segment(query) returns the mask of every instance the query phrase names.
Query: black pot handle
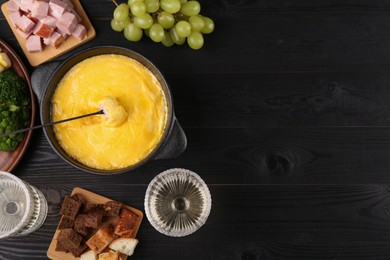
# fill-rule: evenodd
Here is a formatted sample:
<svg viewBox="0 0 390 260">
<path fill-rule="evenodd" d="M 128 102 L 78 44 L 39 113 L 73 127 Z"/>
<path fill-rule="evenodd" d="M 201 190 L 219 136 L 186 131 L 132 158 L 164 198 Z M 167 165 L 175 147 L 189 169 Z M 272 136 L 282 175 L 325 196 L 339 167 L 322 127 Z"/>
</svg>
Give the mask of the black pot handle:
<svg viewBox="0 0 390 260">
<path fill-rule="evenodd" d="M 185 134 L 183 130 L 175 116 L 174 114 L 173 117 L 173 126 L 172 130 L 170 134 L 167 138 L 167 141 L 164 146 L 160 148 L 157 152 L 157 157 L 156 155 L 155 159 L 170 159 L 178 157 L 179 155 L 183 153 L 186 148 L 187 144 L 187 139 Z"/>
<path fill-rule="evenodd" d="M 31 79 L 32 88 L 35 93 L 37 97 L 39 102 L 41 101 L 46 88 L 48 83 L 48 81 L 53 71 L 58 67 L 61 62 L 59 61 L 55 61 L 45 64 L 41 65 L 34 70 L 32 74 Z"/>
</svg>

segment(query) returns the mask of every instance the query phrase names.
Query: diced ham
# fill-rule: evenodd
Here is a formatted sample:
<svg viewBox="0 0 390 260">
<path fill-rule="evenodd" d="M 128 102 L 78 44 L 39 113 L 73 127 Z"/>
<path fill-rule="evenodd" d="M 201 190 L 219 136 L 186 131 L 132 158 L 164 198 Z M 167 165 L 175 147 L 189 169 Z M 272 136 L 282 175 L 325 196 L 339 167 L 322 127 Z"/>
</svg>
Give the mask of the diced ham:
<svg viewBox="0 0 390 260">
<path fill-rule="evenodd" d="M 8 2 L 7 9 L 8 11 L 15 12 L 19 11 L 21 2 L 21 0 L 11 0 Z"/>
<path fill-rule="evenodd" d="M 26 39 L 30 36 L 32 32 L 30 31 L 29 33 L 25 33 L 22 31 L 18 29 L 16 29 L 16 30 L 21 37 L 25 39 Z"/>
<path fill-rule="evenodd" d="M 79 40 L 81 40 L 86 36 L 87 32 L 86 28 L 82 24 L 78 24 L 72 33 L 72 36 L 78 39 Z"/>
<path fill-rule="evenodd" d="M 41 1 L 35 1 L 33 7 L 31 11 L 31 16 L 40 19 L 38 18 L 42 18 L 47 17 L 49 10 L 49 4 L 45 2 Z"/>
<path fill-rule="evenodd" d="M 50 45 L 51 41 L 51 39 L 49 38 L 43 38 L 43 42 L 46 46 Z"/>
<path fill-rule="evenodd" d="M 33 17 L 32 16 L 30 11 L 29 13 L 24 14 L 28 17 L 26 18 L 28 18 L 36 24 L 39 20 L 37 18 Z"/>
<path fill-rule="evenodd" d="M 65 12 L 59 19 L 57 22 L 57 28 L 66 33 L 70 35 L 71 35 L 74 30 L 78 24 L 76 16 L 74 14 L 67 12 Z"/>
<path fill-rule="evenodd" d="M 50 0 L 49 3 L 49 15 L 53 16 L 51 17 L 59 18 L 63 15 L 66 10 L 67 6 L 65 3 L 59 0 Z"/>
<path fill-rule="evenodd" d="M 31 32 L 35 25 L 35 23 L 24 15 L 23 15 L 19 18 L 21 19 L 16 20 L 16 25 L 19 29 L 25 33 L 27 33 Z"/>
<path fill-rule="evenodd" d="M 32 10 L 34 2 L 34 0 L 21 0 L 20 7 L 21 10 L 25 12 L 28 12 Z"/>
<path fill-rule="evenodd" d="M 35 27 L 33 31 L 34 34 L 39 36 L 43 38 L 47 38 L 51 36 L 51 35 L 54 31 L 54 28 L 49 26 L 45 24 L 40 21 L 39 21 Z"/>
<path fill-rule="evenodd" d="M 62 35 L 65 40 L 70 36 L 70 35 L 65 32 L 61 30 L 60 30 L 57 26 L 56 31 Z"/>
<path fill-rule="evenodd" d="M 9 14 L 9 18 L 14 27 L 17 27 L 16 23 L 21 19 L 21 14 L 18 12 L 13 12 Z"/>
<path fill-rule="evenodd" d="M 62 1 L 66 6 L 66 10 L 70 12 L 71 11 L 74 9 L 74 6 L 70 0 L 62 0 Z"/>
<path fill-rule="evenodd" d="M 78 23 L 81 23 L 82 21 L 82 19 L 78 13 L 74 10 L 71 10 L 73 11 L 69 11 L 76 16 Z"/>
<path fill-rule="evenodd" d="M 39 36 L 35 35 L 30 35 L 32 36 L 29 36 L 26 42 L 26 47 L 29 52 L 38 52 L 42 51 L 42 45 L 41 38 Z"/>
<path fill-rule="evenodd" d="M 57 32 L 53 32 L 52 36 L 50 38 L 50 45 L 56 48 L 58 48 L 65 40 L 63 36 Z"/>
<path fill-rule="evenodd" d="M 50 16 L 46 16 L 45 18 L 39 20 L 43 23 L 49 26 L 54 28 L 56 27 L 57 19 Z"/>
</svg>

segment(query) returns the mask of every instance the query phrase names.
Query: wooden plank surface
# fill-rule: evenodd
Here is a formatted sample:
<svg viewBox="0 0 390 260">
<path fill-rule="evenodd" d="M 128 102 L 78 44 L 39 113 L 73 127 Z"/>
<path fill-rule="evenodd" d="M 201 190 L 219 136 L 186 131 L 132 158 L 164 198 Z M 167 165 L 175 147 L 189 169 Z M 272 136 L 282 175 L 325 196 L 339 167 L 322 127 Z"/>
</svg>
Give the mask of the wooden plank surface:
<svg viewBox="0 0 390 260">
<path fill-rule="evenodd" d="M 204 49 L 194 52 L 184 45 L 168 49 L 145 38 L 139 43 L 128 42 L 121 33 L 114 33 L 109 25 L 114 7 L 111 1 L 81 1 L 97 32 L 97 38 L 59 58 L 65 58 L 88 47 L 100 45 L 118 45 L 137 51 L 155 63 L 165 76 L 172 90 L 176 114 L 188 137 L 188 146 L 184 154 L 176 159 L 153 161 L 130 173 L 113 176 L 97 176 L 80 172 L 65 163 L 52 151 L 41 130 L 34 133 L 29 150 L 15 170 L 16 175 L 40 188 L 48 198 L 49 206 L 48 219 L 41 229 L 28 237 L 8 239 L 0 242 L 0 259 L 45 259 L 47 249 L 59 219 L 59 205 L 64 195 L 79 186 L 142 209 L 147 184 L 160 172 L 172 167 L 183 167 L 197 172 L 209 186 L 213 202 L 210 217 L 202 228 L 190 236 L 178 239 L 164 236 L 155 231 L 145 217 L 139 232 L 140 244 L 132 258 L 137 259 L 366 259 L 390 259 L 390 187 L 390 118 L 389 114 L 390 59 L 390 1 L 372 0 L 319 1 L 295 0 L 234 1 L 212 0 L 202 2 L 202 13 L 213 18 L 216 23 L 216 32 L 206 36 Z M 23 54 L 4 17 L 0 14 L 0 34 L 19 54 Z"/>
</svg>

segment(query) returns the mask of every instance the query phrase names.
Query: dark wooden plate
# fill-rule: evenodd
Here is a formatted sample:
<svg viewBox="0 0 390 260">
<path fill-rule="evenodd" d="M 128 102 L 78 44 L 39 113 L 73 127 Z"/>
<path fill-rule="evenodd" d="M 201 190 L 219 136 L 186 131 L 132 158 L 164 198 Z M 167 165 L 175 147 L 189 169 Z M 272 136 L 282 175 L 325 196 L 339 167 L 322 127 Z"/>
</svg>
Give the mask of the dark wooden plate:
<svg viewBox="0 0 390 260">
<path fill-rule="evenodd" d="M 21 60 L 14 50 L 10 46 L 0 39 L 0 47 L 3 52 L 7 53 L 12 63 L 12 68 L 27 84 L 30 92 L 31 100 L 30 104 L 31 112 L 31 116 L 29 124 L 29 128 L 33 126 L 35 121 L 36 107 L 35 95 L 34 94 L 31 85 L 29 73 Z M 9 152 L 4 152 L 0 151 L 0 169 L 4 171 L 11 172 L 17 165 L 26 151 L 28 145 L 31 139 L 32 131 L 26 132 L 23 140 L 15 151 Z"/>
</svg>

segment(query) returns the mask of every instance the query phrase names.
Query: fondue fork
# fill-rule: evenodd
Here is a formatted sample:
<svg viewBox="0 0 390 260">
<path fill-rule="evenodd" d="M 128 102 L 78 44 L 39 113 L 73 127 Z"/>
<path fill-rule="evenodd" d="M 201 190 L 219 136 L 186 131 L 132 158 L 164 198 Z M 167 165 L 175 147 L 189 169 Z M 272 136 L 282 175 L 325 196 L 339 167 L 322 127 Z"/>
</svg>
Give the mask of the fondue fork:
<svg viewBox="0 0 390 260">
<path fill-rule="evenodd" d="M 102 110 L 95 112 L 78 116 L 65 119 L 48 123 L 27 128 L 17 130 L 10 132 L 0 134 L 0 137 L 2 137 L 10 135 L 17 134 L 45 127 L 51 126 L 57 124 L 66 122 L 83 118 L 95 115 L 104 114 L 104 111 Z"/>
</svg>

